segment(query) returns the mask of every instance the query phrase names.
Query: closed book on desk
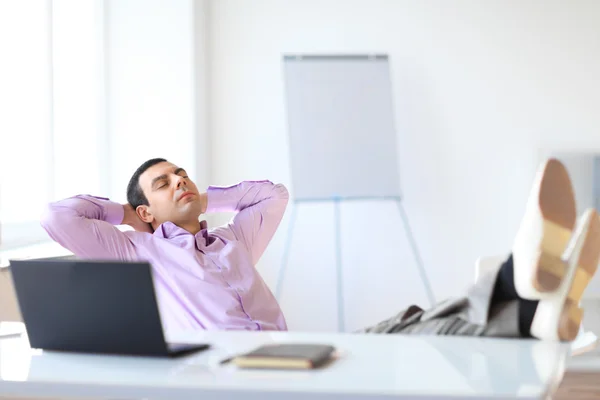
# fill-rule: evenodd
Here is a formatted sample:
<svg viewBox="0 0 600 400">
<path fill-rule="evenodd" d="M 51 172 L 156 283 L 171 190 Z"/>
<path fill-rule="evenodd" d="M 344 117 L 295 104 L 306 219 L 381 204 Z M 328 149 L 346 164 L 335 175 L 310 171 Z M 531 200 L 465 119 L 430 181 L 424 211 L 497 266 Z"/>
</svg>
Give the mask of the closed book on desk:
<svg viewBox="0 0 600 400">
<path fill-rule="evenodd" d="M 294 369 L 310 369 L 318 367 L 322 365 L 330 359 L 335 349 L 334 347 L 329 345 L 309 344 L 271 344 L 262 346 L 248 353 L 236 357 L 231 361 L 239 367 L 244 368 Z"/>
</svg>

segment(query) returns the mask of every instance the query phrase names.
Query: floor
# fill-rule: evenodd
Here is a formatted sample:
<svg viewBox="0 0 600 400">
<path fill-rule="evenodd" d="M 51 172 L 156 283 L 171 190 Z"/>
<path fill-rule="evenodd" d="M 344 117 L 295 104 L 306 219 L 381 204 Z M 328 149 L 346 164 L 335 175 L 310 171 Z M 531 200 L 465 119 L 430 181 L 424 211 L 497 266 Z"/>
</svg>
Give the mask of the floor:
<svg viewBox="0 0 600 400">
<path fill-rule="evenodd" d="M 597 373 L 585 372 L 567 372 L 557 392 L 552 398 L 554 400 L 595 400 L 600 399 L 600 383 Z"/>
</svg>

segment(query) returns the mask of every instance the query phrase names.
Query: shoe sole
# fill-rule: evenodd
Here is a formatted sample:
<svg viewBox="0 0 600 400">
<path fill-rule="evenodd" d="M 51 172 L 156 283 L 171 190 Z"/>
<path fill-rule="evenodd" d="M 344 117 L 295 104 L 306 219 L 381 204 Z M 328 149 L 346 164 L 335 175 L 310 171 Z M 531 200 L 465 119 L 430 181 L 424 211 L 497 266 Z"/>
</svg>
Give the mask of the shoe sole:
<svg viewBox="0 0 600 400">
<path fill-rule="evenodd" d="M 547 162 L 540 185 L 538 204 L 543 221 L 543 227 L 538 256 L 533 267 L 532 287 L 540 293 L 546 293 L 555 291 L 565 277 L 568 267 L 562 256 L 571 238 L 576 222 L 576 208 L 573 190 L 570 178 L 566 169 L 562 163 L 554 158 Z"/>
<path fill-rule="evenodd" d="M 600 260 L 600 219 L 596 211 L 593 211 L 592 215 L 574 275 L 571 281 L 570 287 L 559 319 L 558 330 L 558 339 L 565 341 L 573 341 L 578 335 L 583 318 L 584 312 L 579 306 L 581 300 L 584 292 L 597 271 Z"/>
</svg>

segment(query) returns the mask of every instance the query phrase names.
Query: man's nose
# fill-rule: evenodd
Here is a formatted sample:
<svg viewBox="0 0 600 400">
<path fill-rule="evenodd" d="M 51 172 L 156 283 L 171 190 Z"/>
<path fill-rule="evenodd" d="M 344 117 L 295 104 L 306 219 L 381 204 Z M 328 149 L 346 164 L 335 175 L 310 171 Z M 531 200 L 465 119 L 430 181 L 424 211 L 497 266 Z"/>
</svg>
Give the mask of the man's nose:
<svg viewBox="0 0 600 400">
<path fill-rule="evenodd" d="M 181 187 L 181 186 L 185 185 L 186 182 L 184 177 L 178 175 L 177 178 L 177 188 Z"/>
</svg>

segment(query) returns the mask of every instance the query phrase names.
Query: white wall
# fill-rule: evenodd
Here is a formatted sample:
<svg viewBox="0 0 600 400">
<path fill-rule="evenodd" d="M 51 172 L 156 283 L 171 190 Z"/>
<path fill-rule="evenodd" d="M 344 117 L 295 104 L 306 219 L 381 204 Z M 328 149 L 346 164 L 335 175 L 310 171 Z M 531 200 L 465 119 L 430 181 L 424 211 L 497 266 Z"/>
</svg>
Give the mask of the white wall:
<svg viewBox="0 0 600 400">
<path fill-rule="evenodd" d="M 111 150 L 111 158 L 107 166 L 110 170 L 110 197 L 124 203 L 127 182 L 137 167 L 146 160 L 153 157 L 164 157 L 190 171 L 203 170 L 196 162 L 197 137 L 202 141 L 206 133 L 201 121 L 196 120 L 197 111 L 195 94 L 197 74 L 195 67 L 196 42 L 195 5 L 193 0 L 176 0 L 167 2 L 156 0 L 114 0 L 106 2 L 107 38 L 106 60 L 107 68 L 108 145 Z"/>
<path fill-rule="evenodd" d="M 194 24 L 194 60 L 195 86 L 194 96 L 195 112 L 194 116 L 195 126 L 195 138 L 196 150 L 194 155 L 196 159 L 196 168 L 195 181 L 202 187 L 209 185 L 211 176 L 211 154 L 209 116 L 210 111 L 208 103 L 209 89 L 209 73 L 208 62 L 209 6 L 210 0 L 194 0 L 194 16 L 193 20 Z"/>
<path fill-rule="evenodd" d="M 600 2 L 487 1 L 283 0 L 217 0 L 211 2 L 209 92 L 212 141 L 213 182 L 224 184 L 244 179 L 266 178 L 290 184 L 281 58 L 283 53 L 357 53 L 374 52 L 390 54 L 391 64 L 405 205 L 438 299 L 457 293 L 473 279 L 473 261 L 480 255 L 507 252 L 519 223 L 538 158 L 552 150 L 600 149 L 600 55 L 597 38 Z M 343 228 L 347 321 L 348 331 L 378 320 L 413 302 L 428 305 L 393 205 L 354 204 L 343 207 Z M 336 330 L 332 209 L 324 205 L 301 208 L 282 303 L 292 330 Z M 272 288 L 276 281 L 289 214 L 259 268 Z"/>
<path fill-rule="evenodd" d="M 595 154 L 587 153 L 568 153 L 567 154 L 557 153 L 555 156 L 561 160 L 569 171 L 573 187 L 577 194 L 577 210 L 578 214 L 582 214 L 586 209 L 595 205 L 594 187 L 592 183 L 594 180 Z"/>
</svg>

